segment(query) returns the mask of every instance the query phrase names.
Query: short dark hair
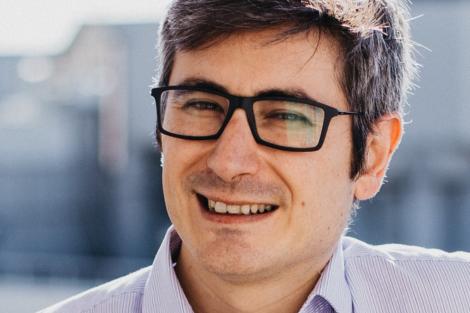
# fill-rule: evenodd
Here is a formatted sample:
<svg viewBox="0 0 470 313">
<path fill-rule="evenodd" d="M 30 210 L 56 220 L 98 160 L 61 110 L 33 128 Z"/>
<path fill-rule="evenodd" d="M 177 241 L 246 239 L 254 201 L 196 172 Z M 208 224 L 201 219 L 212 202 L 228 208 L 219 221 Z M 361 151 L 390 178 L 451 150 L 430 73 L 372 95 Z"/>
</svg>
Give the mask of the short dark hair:
<svg viewBox="0 0 470 313">
<path fill-rule="evenodd" d="M 354 117 L 352 129 L 353 147 L 350 178 L 356 178 L 364 169 L 367 137 L 373 130 L 374 123 L 382 116 L 389 113 L 402 113 L 416 70 L 413 43 L 410 36 L 408 23 L 409 11 L 405 0 L 233 0 L 175 0 L 170 6 L 161 27 L 160 36 L 160 59 L 159 78 L 154 80 L 160 85 L 168 85 L 176 52 L 203 49 L 236 33 L 258 31 L 275 27 L 283 29 L 273 41 L 281 40 L 290 35 L 315 30 L 328 33 L 339 42 L 343 56 L 343 71 L 340 76 L 340 83 L 351 110 L 363 112 L 362 116 Z M 161 144 L 160 135 L 157 130 L 157 142 Z"/>
</svg>

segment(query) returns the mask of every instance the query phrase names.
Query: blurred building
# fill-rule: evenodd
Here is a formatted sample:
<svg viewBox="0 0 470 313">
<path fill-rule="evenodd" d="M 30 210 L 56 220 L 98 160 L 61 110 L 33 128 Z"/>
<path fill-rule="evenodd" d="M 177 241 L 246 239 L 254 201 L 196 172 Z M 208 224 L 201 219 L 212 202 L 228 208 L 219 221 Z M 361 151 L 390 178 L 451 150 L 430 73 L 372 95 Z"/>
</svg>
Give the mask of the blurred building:
<svg viewBox="0 0 470 313">
<path fill-rule="evenodd" d="M 12 56 L 0 58 L 0 272 L 43 276 L 114 277 L 150 263 L 168 224 L 162 196 L 160 159 L 153 142 L 155 112 L 153 100 L 148 94 L 158 59 L 155 55 L 157 24 L 147 25 L 91 25 L 83 27 L 67 50 L 58 55 L 31 57 Z M 470 4 L 459 2 L 421 2 L 414 4 L 414 15 L 425 14 L 423 18 L 415 20 L 412 25 L 415 41 L 433 50 L 420 49 L 419 61 L 422 65 L 420 87 L 411 98 L 404 141 L 393 160 L 386 184 L 376 199 L 363 203 L 349 234 L 373 243 L 399 242 L 453 250 L 470 250 L 470 128 L 470 58 L 470 45 L 467 39 L 470 28 Z"/>
<path fill-rule="evenodd" d="M 90 25 L 82 28 L 69 48 L 59 55 L 51 56 L 0 58 L 0 67 L 0 271 L 26 274 L 113 277 L 150 263 L 168 222 L 163 204 L 160 179 L 161 174 L 159 156 L 153 144 L 152 128 L 155 122 L 155 110 L 149 89 L 156 62 L 154 47 L 157 25 L 130 25 L 110 26 Z"/>
</svg>

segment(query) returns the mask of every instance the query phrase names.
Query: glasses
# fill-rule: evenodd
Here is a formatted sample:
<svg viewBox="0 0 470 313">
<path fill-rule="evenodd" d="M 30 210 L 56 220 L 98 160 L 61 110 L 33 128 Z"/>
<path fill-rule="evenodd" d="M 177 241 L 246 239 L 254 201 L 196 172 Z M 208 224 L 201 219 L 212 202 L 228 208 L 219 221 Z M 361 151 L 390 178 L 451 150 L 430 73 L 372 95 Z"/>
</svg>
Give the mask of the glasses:
<svg viewBox="0 0 470 313">
<path fill-rule="evenodd" d="M 193 140 L 215 140 L 222 134 L 236 109 L 240 108 L 245 111 L 248 123 L 255 141 L 259 144 L 286 151 L 315 151 L 320 149 L 324 141 L 330 121 L 334 117 L 344 115 L 358 115 L 363 114 L 358 112 L 344 112 L 337 109 L 310 99 L 285 96 L 265 96 L 245 97 L 235 96 L 227 93 L 194 86 L 167 86 L 152 89 L 151 94 L 156 99 L 158 126 L 159 131 L 166 135 L 178 138 Z"/>
</svg>

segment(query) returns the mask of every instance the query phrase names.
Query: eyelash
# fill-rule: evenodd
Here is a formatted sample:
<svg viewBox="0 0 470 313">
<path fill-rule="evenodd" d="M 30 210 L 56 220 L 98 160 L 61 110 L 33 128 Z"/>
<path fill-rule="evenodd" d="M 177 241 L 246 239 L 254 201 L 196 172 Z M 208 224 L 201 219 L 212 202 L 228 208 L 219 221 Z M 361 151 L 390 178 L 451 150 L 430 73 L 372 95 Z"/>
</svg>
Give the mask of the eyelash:
<svg viewBox="0 0 470 313">
<path fill-rule="evenodd" d="M 223 109 L 216 103 L 209 102 L 205 101 L 199 101 L 195 100 L 197 101 L 189 101 L 184 104 L 184 108 L 195 108 L 193 107 L 200 109 L 210 109 L 216 111 L 223 112 Z"/>
</svg>

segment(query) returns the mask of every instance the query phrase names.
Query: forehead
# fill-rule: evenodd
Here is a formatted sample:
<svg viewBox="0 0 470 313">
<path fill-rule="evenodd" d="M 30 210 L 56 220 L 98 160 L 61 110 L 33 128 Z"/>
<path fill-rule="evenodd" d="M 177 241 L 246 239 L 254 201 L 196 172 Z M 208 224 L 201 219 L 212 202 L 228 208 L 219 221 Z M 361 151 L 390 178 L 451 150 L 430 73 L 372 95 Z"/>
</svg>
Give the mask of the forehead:
<svg viewBox="0 0 470 313">
<path fill-rule="evenodd" d="M 279 34 L 279 30 L 264 30 L 266 31 L 250 32 L 232 35 L 206 48 L 188 51 L 178 51 L 175 56 L 174 64 L 170 76 L 169 85 L 176 85 L 193 78 L 213 81 L 222 86 L 231 93 L 244 96 L 251 96 L 261 90 L 272 89 L 291 89 L 302 90 L 310 96 L 325 103 L 339 103 L 338 107 L 343 107 L 346 102 L 341 87 L 340 80 L 342 69 L 342 59 L 341 50 L 336 40 L 326 34 L 315 31 L 293 35 L 281 40 L 273 41 Z"/>
</svg>

